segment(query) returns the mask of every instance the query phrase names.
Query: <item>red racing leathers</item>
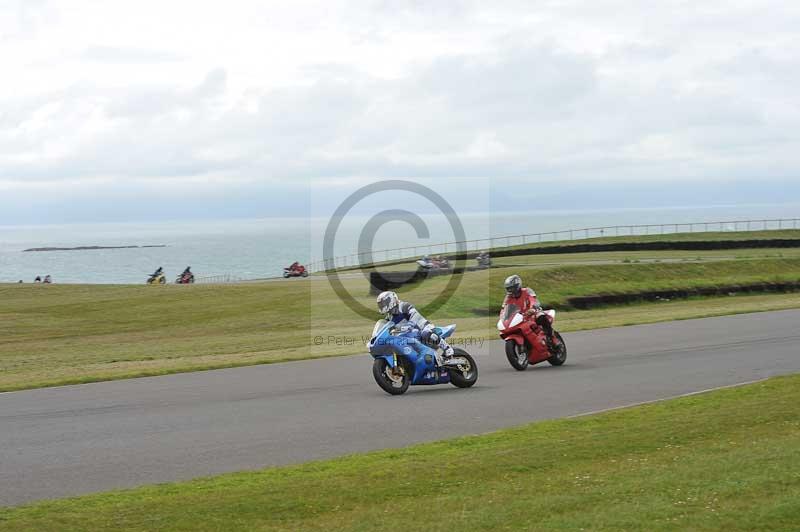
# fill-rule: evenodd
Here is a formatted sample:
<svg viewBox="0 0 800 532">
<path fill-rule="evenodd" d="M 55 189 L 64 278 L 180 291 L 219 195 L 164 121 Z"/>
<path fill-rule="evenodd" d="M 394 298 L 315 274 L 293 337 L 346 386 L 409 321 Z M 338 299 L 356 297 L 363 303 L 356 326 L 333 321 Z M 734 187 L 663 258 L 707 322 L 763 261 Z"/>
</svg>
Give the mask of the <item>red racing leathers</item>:
<svg viewBox="0 0 800 532">
<path fill-rule="evenodd" d="M 516 305 L 526 318 L 533 317 L 537 323 L 544 331 L 549 345 L 552 345 L 553 337 L 553 332 L 551 320 L 547 315 L 542 312 L 542 309 L 535 292 L 529 288 L 522 288 L 517 296 L 511 294 L 507 294 L 503 303 L 503 307 L 509 304 Z"/>
<path fill-rule="evenodd" d="M 520 291 L 518 296 L 514 296 L 510 294 L 507 294 L 503 303 L 503 307 L 509 304 L 513 304 L 517 306 L 523 314 L 528 315 L 530 310 L 538 310 L 540 307 L 536 294 L 532 289 L 526 288 L 522 288 Z"/>
</svg>

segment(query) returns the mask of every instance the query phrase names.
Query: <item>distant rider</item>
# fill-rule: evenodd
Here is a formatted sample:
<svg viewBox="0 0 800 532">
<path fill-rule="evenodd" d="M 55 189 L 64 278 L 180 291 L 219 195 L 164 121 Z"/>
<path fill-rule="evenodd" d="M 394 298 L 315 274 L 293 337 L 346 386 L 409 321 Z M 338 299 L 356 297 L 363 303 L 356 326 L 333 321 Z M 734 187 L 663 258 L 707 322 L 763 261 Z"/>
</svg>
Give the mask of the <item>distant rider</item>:
<svg viewBox="0 0 800 532">
<path fill-rule="evenodd" d="M 400 301 L 396 293 L 392 291 L 385 291 L 377 296 L 377 303 L 379 312 L 385 315 L 387 320 L 397 324 L 405 320 L 415 326 L 421 331 L 421 335 L 423 342 L 433 347 L 437 347 L 442 351 L 443 355 L 436 354 L 437 364 L 441 366 L 446 363 L 448 359 L 452 357 L 454 353 L 453 348 L 442 338 L 436 332 L 435 326 L 429 321 L 409 302 Z"/>
<path fill-rule="evenodd" d="M 515 274 L 507 277 L 504 283 L 506 294 L 503 304 L 503 308 L 510 304 L 517 306 L 527 319 L 528 318 L 535 315 L 535 322 L 542 328 L 545 333 L 548 345 L 551 349 L 555 343 L 552 326 L 549 318 L 543 311 L 536 294 L 531 288 L 523 287 L 521 277 Z"/>
</svg>

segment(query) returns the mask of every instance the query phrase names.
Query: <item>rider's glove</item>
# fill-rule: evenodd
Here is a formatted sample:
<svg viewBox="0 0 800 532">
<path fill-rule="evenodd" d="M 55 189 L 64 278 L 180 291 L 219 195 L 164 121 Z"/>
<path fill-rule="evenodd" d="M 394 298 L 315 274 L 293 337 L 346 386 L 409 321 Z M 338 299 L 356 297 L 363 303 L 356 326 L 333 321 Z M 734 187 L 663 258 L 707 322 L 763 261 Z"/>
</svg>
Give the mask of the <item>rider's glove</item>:
<svg viewBox="0 0 800 532">
<path fill-rule="evenodd" d="M 425 328 L 422 332 L 422 337 L 424 342 L 430 344 L 437 345 L 440 341 L 440 337 L 434 332 L 433 328 Z"/>
</svg>

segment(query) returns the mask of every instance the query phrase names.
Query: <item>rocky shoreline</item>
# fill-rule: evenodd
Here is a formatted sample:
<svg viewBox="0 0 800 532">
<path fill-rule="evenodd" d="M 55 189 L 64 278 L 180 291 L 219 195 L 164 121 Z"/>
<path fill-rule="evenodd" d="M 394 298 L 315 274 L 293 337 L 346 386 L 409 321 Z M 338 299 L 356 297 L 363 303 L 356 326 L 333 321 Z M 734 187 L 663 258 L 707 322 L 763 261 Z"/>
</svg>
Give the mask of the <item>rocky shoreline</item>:
<svg viewBox="0 0 800 532">
<path fill-rule="evenodd" d="M 23 250 L 23 252 L 36 252 L 59 251 L 72 251 L 95 250 L 118 249 L 128 249 L 151 248 L 161 248 L 168 247 L 165 245 L 129 245 L 127 246 L 89 246 L 67 247 L 49 247 L 31 248 Z"/>
</svg>

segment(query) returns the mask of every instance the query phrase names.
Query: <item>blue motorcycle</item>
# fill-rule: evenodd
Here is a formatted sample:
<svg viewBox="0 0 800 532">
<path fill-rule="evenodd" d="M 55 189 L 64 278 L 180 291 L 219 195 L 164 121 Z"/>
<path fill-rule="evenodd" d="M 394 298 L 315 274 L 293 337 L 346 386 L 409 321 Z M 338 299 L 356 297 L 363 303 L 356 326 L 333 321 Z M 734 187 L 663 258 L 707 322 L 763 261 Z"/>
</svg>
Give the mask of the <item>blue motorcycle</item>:
<svg viewBox="0 0 800 532">
<path fill-rule="evenodd" d="M 406 392 L 410 385 L 430 385 L 450 383 L 459 388 L 468 388 L 476 383 L 478 375 L 477 366 L 473 358 L 463 349 L 455 348 L 453 357 L 447 359 L 444 365 L 437 365 L 437 354 L 435 349 L 425 344 L 421 339 L 421 330 L 406 322 L 396 323 L 380 319 L 376 324 L 368 345 L 369 351 L 374 358 L 373 375 L 378 385 L 386 392 L 392 395 L 400 395 Z M 449 338 L 455 330 L 455 324 L 442 328 L 438 328 L 434 331 L 442 338 Z"/>
</svg>

